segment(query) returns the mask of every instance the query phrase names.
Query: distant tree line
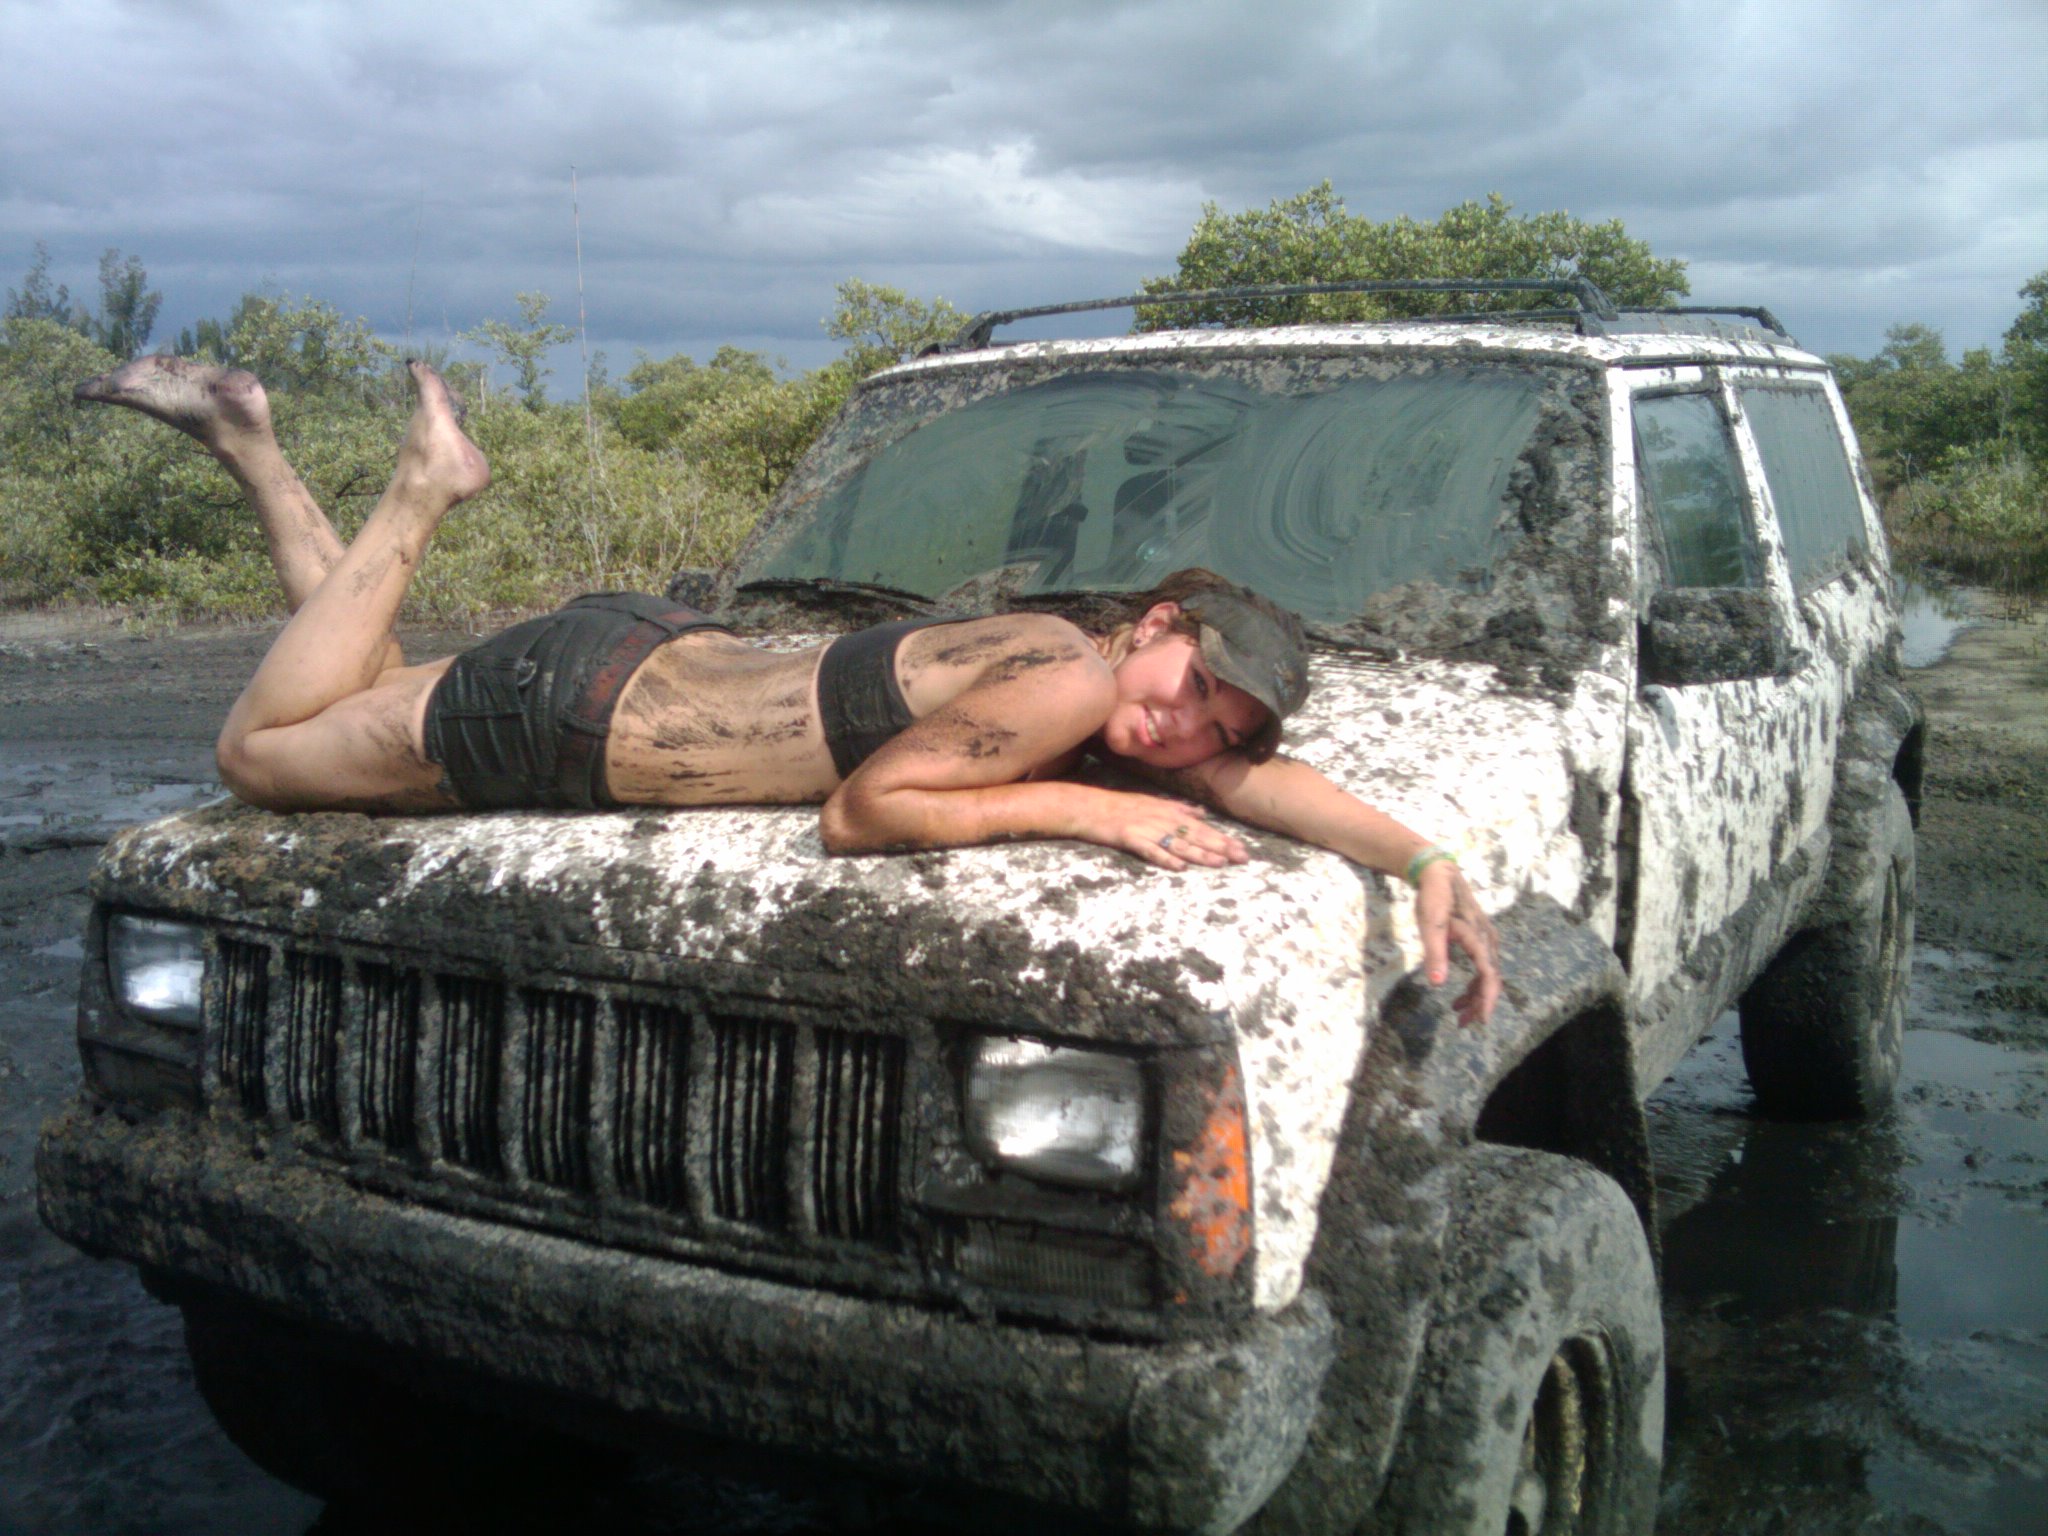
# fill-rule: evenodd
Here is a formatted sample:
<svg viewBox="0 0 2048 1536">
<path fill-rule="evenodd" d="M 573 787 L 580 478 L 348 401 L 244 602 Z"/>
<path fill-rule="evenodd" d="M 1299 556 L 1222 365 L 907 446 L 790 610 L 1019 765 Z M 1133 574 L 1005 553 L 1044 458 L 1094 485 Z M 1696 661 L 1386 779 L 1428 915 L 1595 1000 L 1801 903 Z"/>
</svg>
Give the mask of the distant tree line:
<svg viewBox="0 0 2048 1536">
<path fill-rule="evenodd" d="M 1588 279 L 1620 306 L 1672 305 L 1690 292 L 1683 260 L 1657 258 L 1645 242 L 1629 237 L 1618 219 L 1592 225 L 1561 211 L 1519 216 L 1499 194 L 1459 204 L 1427 224 L 1403 215 L 1379 222 L 1350 213 L 1328 180 L 1294 197 L 1230 215 L 1207 203 L 1181 253 L 1174 275 L 1147 280 L 1144 292 L 1360 281 L 1473 279 L 1548 280 Z M 1329 294 L 1277 299 L 1228 299 L 1194 305 L 1154 306 L 1139 310 L 1139 330 L 1191 324 L 1271 324 L 1362 321 L 1556 306 L 1555 294 L 1420 293 Z"/>
<path fill-rule="evenodd" d="M 1900 324 L 1889 329 L 1884 346 L 1871 358 L 1830 356 L 1870 466 L 1897 553 L 1962 578 L 1991 585 L 2020 600 L 2048 592 L 2048 269 L 2018 289 L 2021 308 L 1997 347 L 1970 349 L 1951 361 L 1941 333 L 1922 324 Z"/>
<path fill-rule="evenodd" d="M 493 490 L 446 524 L 412 591 L 412 616 L 448 618 L 540 606 L 578 589 L 660 586 L 681 565 L 716 565 L 731 555 L 805 450 L 863 377 L 957 333 L 965 318 L 952 304 L 857 279 L 841 283 L 826 329 L 846 350 L 824 367 L 791 375 L 763 353 L 722 346 L 708 359 L 642 356 L 615 384 L 600 352 L 572 401 L 549 399 L 550 354 L 575 333 L 552 318 L 547 294 L 517 293 L 515 319 L 489 318 L 459 338 L 488 360 L 453 359 L 447 346 L 420 348 L 470 400 L 469 429 L 494 464 Z M 279 604 L 262 542 L 229 478 L 194 444 L 124 412 L 74 410 L 71 387 L 147 349 L 162 303 L 140 258 L 108 249 L 90 303 L 53 284 L 43 244 L 0 315 L 0 603 L 111 602 L 166 616 L 261 615 Z M 1874 359 L 1834 358 L 1900 547 L 1979 579 L 2048 578 L 2040 465 L 2048 461 L 2048 272 L 2021 290 L 2026 303 L 1999 350 L 1948 361 L 1938 332 L 1898 326 Z M 1201 211 L 1173 273 L 1147 281 L 1144 292 L 1360 278 L 1589 278 L 1623 305 L 1668 305 L 1689 293 L 1684 261 L 1660 258 L 1616 222 L 1586 223 L 1560 211 L 1521 216 L 1500 196 L 1459 205 L 1432 222 L 1353 216 L 1327 182 L 1262 209 Z M 267 383 L 286 452 L 347 537 L 381 491 L 408 400 L 397 350 L 326 300 L 258 290 L 180 332 L 170 350 L 252 370 Z M 1351 295 L 1140 308 L 1134 326 L 1385 318 L 1553 303 L 1540 295 Z"/>
<path fill-rule="evenodd" d="M 545 293 L 516 294 L 517 319 L 488 319 L 462 337 L 489 360 L 453 359 L 447 346 L 418 347 L 468 399 L 468 429 L 493 463 L 493 490 L 444 528 L 412 592 L 410 616 L 449 619 L 545 605 L 572 591 L 662 586 L 678 567 L 714 565 L 730 556 L 809 443 L 863 376 L 957 330 L 964 317 L 944 300 L 921 301 L 882 284 L 843 282 L 827 329 L 847 350 L 826 367 L 788 377 L 764 354 L 723 346 L 703 365 L 686 355 L 641 359 L 615 387 L 601 354 L 592 359 L 587 399 L 550 400 L 548 356 L 574 333 L 553 320 Z M 0 313 L 0 604 L 100 601 L 172 617 L 263 615 L 281 602 L 260 536 L 229 477 L 195 444 L 127 412 L 74 408 L 72 387 L 146 350 L 161 301 L 139 259 L 108 252 L 98 307 L 82 304 L 50 279 L 43 247 Z M 284 450 L 346 538 L 382 491 L 409 403 L 399 351 L 325 300 L 257 291 L 181 332 L 168 351 L 256 372 L 268 390 Z"/>
<path fill-rule="evenodd" d="M 6 318 L 49 322 L 72 329 L 123 360 L 142 354 L 149 340 L 163 299 L 161 293 L 149 287 L 146 269 L 138 256 L 125 256 L 113 246 L 103 252 L 99 266 L 100 297 L 96 308 L 74 300 L 66 286 L 52 285 L 49 275 L 50 254 L 46 243 L 38 241 L 21 289 L 10 290 Z"/>
</svg>

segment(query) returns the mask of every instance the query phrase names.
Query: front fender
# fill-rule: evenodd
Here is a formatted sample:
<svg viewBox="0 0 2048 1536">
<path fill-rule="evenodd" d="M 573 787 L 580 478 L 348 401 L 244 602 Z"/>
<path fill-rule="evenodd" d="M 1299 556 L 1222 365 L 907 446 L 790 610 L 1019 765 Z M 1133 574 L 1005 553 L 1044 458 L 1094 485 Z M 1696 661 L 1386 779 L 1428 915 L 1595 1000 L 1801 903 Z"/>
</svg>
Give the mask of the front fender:
<svg viewBox="0 0 2048 1536">
<path fill-rule="evenodd" d="M 1351 1528 L 1365 1518 L 1383 1480 L 1436 1297 L 1458 1156 L 1475 1138 L 1507 1140 L 1580 1156 L 1618 1179 L 1648 1221 L 1650 1190 L 1647 1147 L 1626 1024 L 1624 976 L 1611 947 L 1549 897 L 1525 895 L 1498 920 L 1507 968 L 1502 1002 L 1489 1024 L 1472 1030 L 1459 1026 L 1447 998 L 1410 977 L 1391 990 L 1354 1071 L 1335 1163 L 1321 1202 L 1306 1281 L 1327 1303 L 1341 1333 L 1304 1457 L 1255 1524 L 1260 1532 Z"/>
<path fill-rule="evenodd" d="M 1923 706 L 1896 675 L 1881 671 L 1866 678 L 1849 705 L 1840 737 L 1836 777 L 1829 808 L 1830 859 L 1819 889 L 1798 926 L 1806 931 L 1853 919 L 1865 903 L 1872 862 L 1882 857 L 1871 849 L 1873 831 L 1881 826 L 1887 787 L 1895 782 L 1903 793 L 1914 826 L 1918 828 L 1925 730 Z"/>
</svg>

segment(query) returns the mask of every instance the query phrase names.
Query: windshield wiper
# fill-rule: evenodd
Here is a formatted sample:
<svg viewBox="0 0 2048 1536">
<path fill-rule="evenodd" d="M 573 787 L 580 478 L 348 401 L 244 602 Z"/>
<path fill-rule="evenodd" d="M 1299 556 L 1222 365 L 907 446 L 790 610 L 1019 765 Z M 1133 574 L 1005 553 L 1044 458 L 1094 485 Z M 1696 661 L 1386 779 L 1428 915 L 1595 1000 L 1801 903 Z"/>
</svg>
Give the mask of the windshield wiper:
<svg viewBox="0 0 2048 1536">
<path fill-rule="evenodd" d="M 1128 591 L 1081 588 L 1054 588 L 1019 592 L 1009 595 L 1008 603 L 1015 608 L 1055 608 L 1061 605 L 1084 601 L 1103 601 L 1128 603 L 1134 594 Z"/>
<path fill-rule="evenodd" d="M 1335 626 L 1304 624 L 1304 631 L 1311 640 L 1338 649 L 1356 652 L 1379 660 L 1396 661 L 1403 657 L 1402 647 L 1383 632 L 1360 618 Z"/>
<path fill-rule="evenodd" d="M 1009 608 L 1020 610 L 1050 610 L 1072 617 L 1079 613 L 1102 620 L 1128 607 L 1136 594 L 1129 591 L 1108 591 L 1080 588 L 1015 593 L 1009 600 Z M 1313 642 L 1391 662 L 1402 658 L 1404 652 L 1401 644 L 1365 620 L 1356 618 L 1336 626 L 1304 622 L 1304 632 Z"/>
<path fill-rule="evenodd" d="M 822 577 L 764 577 L 742 583 L 735 588 L 736 595 L 767 594 L 792 594 L 814 598 L 852 598 L 914 608 L 918 612 L 929 615 L 941 612 L 939 606 L 923 594 L 883 584 Z"/>
</svg>

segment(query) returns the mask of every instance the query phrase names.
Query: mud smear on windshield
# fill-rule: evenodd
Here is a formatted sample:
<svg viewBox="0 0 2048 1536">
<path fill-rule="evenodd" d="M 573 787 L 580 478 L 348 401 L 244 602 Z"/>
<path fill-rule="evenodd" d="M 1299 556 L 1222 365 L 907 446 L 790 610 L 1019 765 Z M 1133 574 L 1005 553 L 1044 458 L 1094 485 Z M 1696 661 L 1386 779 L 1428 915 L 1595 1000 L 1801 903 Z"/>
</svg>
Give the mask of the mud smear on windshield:
<svg viewBox="0 0 2048 1536">
<path fill-rule="evenodd" d="M 1491 403 L 1470 419 L 1475 430 L 1498 434 L 1499 481 L 1437 505 L 1436 517 L 1465 504 L 1490 508 L 1491 526 L 1444 536 L 1463 553 L 1453 570 L 1391 544 L 1357 596 L 1348 588 L 1290 590 L 1285 574 L 1256 556 L 1267 545 L 1319 563 L 1351 544 L 1315 545 L 1309 528 L 1327 514 L 1308 500 L 1273 526 L 1236 530 L 1227 573 L 1329 627 L 1325 636 L 1348 649 L 1491 664 L 1503 690 L 1568 697 L 1579 671 L 1625 640 L 1623 617 L 1635 578 L 1603 531 L 1611 502 L 1606 395 L 1598 365 L 1550 352 L 1535 340 L 1519 357 L 1483 347 L 1418 348 L 1404 355 L 1215 350 L 1178 343 L 1083 361 L 1020 349 L 998 364 L 900 373 L 863 389 L 802 467 L 744 548 L 724 597 L 737 624 L 803 627 L 802 610 L 822 603 L 866 617 L 908 608 L 967 613 L 998 606 L 1059 613 L 1093 632 L 1112 623 L 1113 595 L 1057 588 L 1143 586 L 1175 567 L 1213 563 L 1210 545 L 1164 532 L 1188 518 L 1187 538 L 1207 523 L 1206 484 L 1235 460 L 1240 435 L 1258 433 L 1265 404 L 1283 399 L 1318 409 L 1356 385 L 1373 403 L 1358 405 L 1357 426 L 1394 433 L 1423 381 L 1472 407 L 1483 383 Z M 1058 556 L 1011 520 L 1003 565 L 967 575 L 919 552 L 871 550 L 857 510 L 866 478 L 910 475 L 919 433 L 943 420 L 964 434 L 988 428 L 976 414 L 1005 395 L 1023 419 L 1035 391 L 1099 390 L 1123 404 L 1102 419 L 1124 424 L 1122 482 L 1112 503 L 1071 501 L 1057 515 L 1108 529 L 1108 562 L 1083 575 L 1071 542 Z M 1037 460 L 1027 491 L 1059 503 L 1092 472 L 1072 422 L 1055 433 L 1049 416 L 1036 454 L 1060 453 L 1059 473 Z M 1392 508 L 1408 519 L 1448 492 L 1441 467 L 1423 455 L 1410 464 Z M 1010 449 L 1003 434 L 946 442 L 968 459 Z M 762 571 L 830 568 L 846 579 L 795 580 Z M 1166 515 L 1145 499 L 1185 475 Z M 1150 398 L 1142 430 L 1132 430 L 1132 391 Z M 1304 464 L 1296 477 L 1305 486 L 1341 470 Z M 849 578 L 885 576 L 930 594 Z M 1135 530 L 1165 517 L 1151 538 Z M 1430 434 L 1451 431 L 1432 413 Z M 1336 602 L 1346 617 L 1314 611 Z M 1368 496 L 1393 494 L 1377 481 Z"/>
</svg>

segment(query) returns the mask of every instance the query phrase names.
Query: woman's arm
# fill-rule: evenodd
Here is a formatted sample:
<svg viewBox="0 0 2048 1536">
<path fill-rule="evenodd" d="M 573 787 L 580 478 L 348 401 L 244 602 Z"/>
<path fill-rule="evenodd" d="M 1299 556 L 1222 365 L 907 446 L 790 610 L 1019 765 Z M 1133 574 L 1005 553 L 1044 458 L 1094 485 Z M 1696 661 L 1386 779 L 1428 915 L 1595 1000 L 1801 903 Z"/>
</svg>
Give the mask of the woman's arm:
<svg viewBox="0 0 2048 1536">
<path fill-rule="evenodd" d="M 1016 674 L 999 668 L 892 739 L 837 788 L 821 809 L 820 832 L 829 852 L 867 853 L 982 844 L 1028 838 L 1071 837 L 1119 848 L 1170 870 L 1244 862 L 1249 854 L 1237 837 L 1208 823 L 1201 808 L 1142 793 L 1128 793 L 1061 781 L 1022 782 L 1028 774 L 1073 752 L 1105 721 L 1117 697 L 1111 671 L 1092 652 Z"/>
<path fill-rule="evenodd" d="M 1337 852 L 1365 866 L 1405 878 L 1412 861 L 1433 847 L 1431 841 L 1357 798 L 1308 765 L 1280 756 L 1255 765 L 1238 753 L 1226 753 L 1169 778 L 1167 782 L 1240 819 Z M 1499 996 L 1498 941 L 1494 928 L 1454 860 L 1431 861 L 1418 871 L 1417 917 L 1424 951 L 1424 969 L 1432 986 L 1447 979 L 1449 947 L 1454 944 L 1469 956 L 1477 974 L 1455 1005 L 1461 1021 L 1471 1026 L 1489 1017 Z"/>
</svg>

